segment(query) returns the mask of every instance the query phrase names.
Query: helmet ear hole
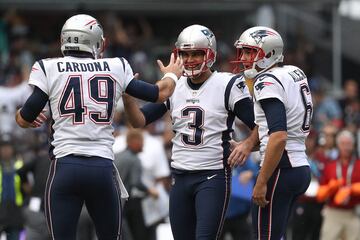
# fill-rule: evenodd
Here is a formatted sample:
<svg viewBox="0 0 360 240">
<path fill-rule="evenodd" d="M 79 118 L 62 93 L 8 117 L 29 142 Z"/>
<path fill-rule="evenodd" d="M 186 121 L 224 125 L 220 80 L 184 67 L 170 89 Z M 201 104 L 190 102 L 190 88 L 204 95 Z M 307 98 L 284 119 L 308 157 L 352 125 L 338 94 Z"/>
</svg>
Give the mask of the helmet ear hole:
<svg viewBox="0 0 360 240">
<path fill-rule="evenodd" d="M 272 51 L 267 54 L 266 54 L 265 58 L 269 58 L 273 55 L 275 51 L 274 50 Z"/>
</svg>

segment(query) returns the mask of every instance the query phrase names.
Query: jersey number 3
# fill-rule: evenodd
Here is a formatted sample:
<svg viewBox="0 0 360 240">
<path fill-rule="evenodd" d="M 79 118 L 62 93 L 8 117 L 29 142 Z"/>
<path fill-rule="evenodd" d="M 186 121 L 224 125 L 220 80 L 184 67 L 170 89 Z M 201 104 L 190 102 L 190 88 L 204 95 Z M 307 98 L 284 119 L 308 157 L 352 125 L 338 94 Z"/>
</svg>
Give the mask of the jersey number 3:
<svg viewBox="0 0 360 240">
<path fill-rule="evenodd" d="M 110 120 L 112 115 L 114 104 L 114 99 L 115 81 L 110 76 L 106 75 L 96 75 L 88 79 L 88 85 L 89 93 L 87 94 L 92 101 L 97 104 L 102 104 L 106 105 L 106 112 L 94 111 L 89 111 L 89 117 L 94 123 L 101 124 L 110 124 Z M 84 124 L 84 117 L 87 113 L 87 108 L 84 104 L 84 97 L 82 81 L 82 75 L 78 75 L 76 76 L 70 76 L 64 89 L 61 96 L 59 104 L 59 112 L 61 117 L 70 116 L 73 118 L 73 124 Z"/>
<path fill-rule="evenodd" d="M 188 128 L 193 132 L 192 135 L 181 134 L 181 138 L 182 142 L 186 145 L 195 146 L 197 146 L 203 143 L 203 135 L 204 129 L 202 128 L 204 123 L 204 110 L 199 107 L 187 107 L 181 111 L 182 118 L 191 118 L 192 122 L 188 124 Z"/>
</svg>

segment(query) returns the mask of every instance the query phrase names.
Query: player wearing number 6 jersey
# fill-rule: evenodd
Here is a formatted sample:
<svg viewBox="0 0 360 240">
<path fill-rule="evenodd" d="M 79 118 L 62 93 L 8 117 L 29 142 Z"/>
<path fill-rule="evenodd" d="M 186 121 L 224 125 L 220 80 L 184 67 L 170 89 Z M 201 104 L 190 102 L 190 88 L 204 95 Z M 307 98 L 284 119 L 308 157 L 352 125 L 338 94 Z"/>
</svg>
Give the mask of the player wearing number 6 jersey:
<svg viewBox="0 0 360 240">
<path fill-rule="evenodd" d="M 307 79 L 303 71 L 297 67 L 288 65 L 280 67 L 276 64 L 283 61 L 283 42 L 281 36 L 275 30 L 264 27 L 254 27 L 245 31 L 235 43 L 237 50 L 237 58 L 235 62 L 239 64 L 237 70 L 244 73 L 245 77 L 253 80 L 254 88 L 254 99 L 255 121 L 258 126 L 258 131 L 260 143 L 261 167 L 253 192 L 253 208 L 252 215 L 254 234 L 258 240 L 278 240 L 283 239 L 292 206 L 298 196 L 305 192 L 310 182 L 310 172 L 305 151 L 305 140 L 309 132 L 312 113 L 312 101 Z"/>
<path fill-rule="evenodd" d="M 175 52 L 178 58 L 183 60 L 185 69 L 184 76 L 179 79 L 173 95 L 163 104 L 147 104 L 139 110 L 132 99 L 124 95 L 124 102 L 128 116 L 135 127 L 141 127 L 159 118 L 169 111 L 172 121 L 172 128 L 175 134 L 172 140 L 173 144 L 171 162 L 173 184 L 170 194 L 170 221 L 173 234 L 175 240 L 216 240 L 220 235 L 229 198 L 230 188 L 231 169 L 227 161 L 230 153 L 230 144 L 231 134 L 235 117 L 239 117 L 249 128 L 254 129 L 253 106 L 248 89 L 242 76 L 209 70 L 216 58 L 216 42 L 214 34 L 206 27 L 199 25 L 191 25 L 183 30 L 178 37 Z"/>
<path fill-rule="evenodd" d="M 104 48 L 103 29 L 96 19 L 87 15 L 75 15 L 66 21 L 61 32 L 61 51 L 65 57 L 40 60 L 34 64 L 28 83 L 34 86 L 34 91 L 25 104 L 16 114 L 16 120 L 20 127 L 38 127 L 45 119 L 42 110 L 48 101 L 52 120 L 52 132 L 50 157 L 52 161 L 45 192 L 45 212 L 49 230 L 52 238 L 58 240 L 75 240 L 77 222 L 84 202 L 95 225 L 97 234 L 99 239 L 120 239 L 121 231 L 121 198 L 127 198 L 127 193 L 112 162 L 114 158 L 112 147 L 114 141 L 112 123 L 116 104 L 124 92 L 141 99 L 154 102 L 163 102 L 173 93 L 175 82 L 182 73 L 182 63 L 172 56 L 169 65 L 165 67 L 159 60 L 160 70 L 166 75 L 154 85 L 134 79 L 133 72 L 127 61 L 123 58 L 101 58 Z"/>
</svg>

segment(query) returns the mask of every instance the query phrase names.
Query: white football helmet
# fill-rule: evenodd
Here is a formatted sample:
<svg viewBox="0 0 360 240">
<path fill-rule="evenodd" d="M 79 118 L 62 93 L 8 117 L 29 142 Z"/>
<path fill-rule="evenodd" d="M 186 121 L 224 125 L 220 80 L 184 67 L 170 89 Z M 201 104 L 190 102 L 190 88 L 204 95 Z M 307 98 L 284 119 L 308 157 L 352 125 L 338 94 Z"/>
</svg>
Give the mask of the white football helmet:
<svg viewBox="0 0 360 240">
<path fill-rule="evenodd" d="M 61 51 L 64 56 L 66 51 L 82 51 L 91 53 L 95 59 L 101 57 L 104 47 L 105 40 L 103 36 L 103 28 L 97 20 L 91 16 L 83 14 L 79 14 L 71 17 L 67 20 L 63 26 L 61 33 Z"/>
<path fill-rule="evenodd" d="M 238 40 L 233 44 L 237 49 L 236 59 L 231 63 L 236 63 L 237 65 L 233 72 L 244 72 L 245 77 L 250 78 L 254 78 L 259 74 L 265 71 L 271 67 L 275 64 L 283 61 L 283 41 L 279 33 L 272 29 L 267 27 L 260 26 L 256 26 L 248 29 L 242 33 Z M 250 51 L 250 59 L 243 59 L 244 51 Z"/>
<path fill-rule="evenodd" d="M 175 56 L 181 58 L 181 51 L 193 51 L 200 50 L 204 51 L 204 58 L 202 62 L 188 64 L 184 61 L 184 76 L 193 78 L 199 75 L 211 67 L 215 63 L 216 59 L 216 41 L 215 36 L 211 30 L 207 27 L 195 24 L 187 27 L 180 33 L 177 40 L 175 44 Z"/>
</svg>

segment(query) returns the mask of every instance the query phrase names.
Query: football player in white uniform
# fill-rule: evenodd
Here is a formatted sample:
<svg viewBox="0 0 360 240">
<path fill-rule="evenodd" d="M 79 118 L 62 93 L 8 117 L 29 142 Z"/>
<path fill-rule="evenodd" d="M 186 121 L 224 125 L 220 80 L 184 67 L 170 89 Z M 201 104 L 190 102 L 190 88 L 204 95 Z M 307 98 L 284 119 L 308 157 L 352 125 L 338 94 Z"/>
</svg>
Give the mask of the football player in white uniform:
<svg viewBox="0 0 360 240">
<path fill-rule="evenodd" d="M 230 166 L 227 160 L 230 153 L 230 144 L 231 134 L 235 117 L 239 118 L 251 129 L 255 128 L 252 101 L 243 77 L 227 73 L 214 71 L 210 69 L 216 58 L 216 39 L 211 30 L 204 26 L 198 25 L 191 25 L 183 30 L 178 37 L 175 50 L 176 56 L 184 61 L 184 75 L 178 81 L 173 95 L 165 103 L 159 104 L 148 103 L 139 110 L 131 97 L 123 96 L 129 119 L 134 127 L 142 127 L 162 117 L 168 110 L 172 119 L 172 128 L 174 132 L 171 165 L 172 170 L 173 184 L 170 194 L 170 221 L 173 234 L 175 240 L 211 240 L 218 239 L 221 231 L 229 199 L 231 171 Z"/>
<path fill-rule="evenodd" d="M 49 230 L 52 238 L 62 240 L 75 240 L 77 222 L 84 202 L 94 222 L 99 239 L 119 239 L 121 234 L 121 198 L 127 198 L 127 193 L 112 162 L 114 158 L 112 147 L 114 141 L 112 123 L 116 104 L 124 92 L 147 101 L 164 102 L 173 92 L 177 79 L 181 76 L 183 67 L 181 61 L 172 56 L 169 65 L 165 67 L 159 60 L 160 70 L 166 75 L 154 85 L 134 79 L 133 72 L 127 61 L 123 58 L 102 58 L 104 47 L 103 29 L 96 19 L 88 15 L 74 15 L 66 21 L 61 32 L 61 51 L 65 57 L 40 60 L 33 65 L 29 83 L 34 86 L 33 92 L 24 105 L 16 114 L 16 121 L 20 127 L 38 127 L 45 119 L 42 109 L 48 101 L 52 120 L 52 133 L 50 154 L 51 166 L 46 187 L 45 200 L 45 212 Z"/>
<path fill-rule="evenodd" d="M 234 62 L 238 64 L 236 70 L 243 73 L 246 78 L 253 80 L 254 88 L 254 101 L 255 121 L 258 126 L 258 132 L 260 144 L 261 168 L 253 192 L 253 209 L 252 213 L 254 233 L 257 239 L 278 240 L 284 237 L 287 223 L 293 204 L 298 196 L 305 192 L 310 182 L 310 171 L 305 150 L 305 140 L 309 132 L 313 106 L 307 79 L 303 71 L 297 67 L 288 65 L 279 67 L 278 63 L 283 62 L 283 41 L 279 33 L 270 28 L 258 26 L 245 30 L 234 44 L 237 49 L 237 57 Z"/>
</svg>

